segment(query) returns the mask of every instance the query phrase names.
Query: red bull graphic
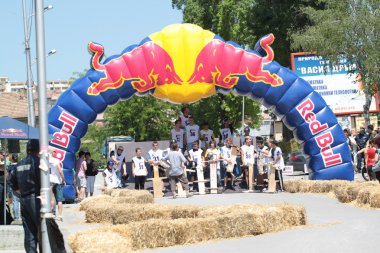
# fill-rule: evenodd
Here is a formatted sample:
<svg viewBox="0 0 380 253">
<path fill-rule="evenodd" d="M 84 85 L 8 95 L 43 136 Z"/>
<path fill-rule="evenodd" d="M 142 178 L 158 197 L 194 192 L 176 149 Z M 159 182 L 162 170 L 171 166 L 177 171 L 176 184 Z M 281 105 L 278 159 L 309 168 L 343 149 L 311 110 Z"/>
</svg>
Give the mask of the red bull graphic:
<svg viewBox="0 0 380 253">
<path fill-rule="evenodd" d="M 198 82 L 214 84 L 223 88 L 230 89 L 234 87 L 238 82 L 240 77 L 244 76 L 251 82 L 262 82 L 275 87 L 283 84 L 283 80 L 276 74 L 272 74 L 263 68 L 274 60 L 274 53 L 270 46 L 274 40 L 273 34 L 270 34 L 261 39 L 260 44 L 266 53 L 266 57 L 262 57 L 254 53 L 249 52 L 217 39 L 215 39 L 207 44 L 206 46 L 197 57 L 195 70 L 188 81 L 191 85 Z"/>
<path fill-rule="evenodd" d="M 101 64 L 100 61 L 104 53 L 104 49 L 101 45 L 91 42 L 88 47 L 93 54 L 91 62 L 92 68 L 98 71 L 101 71 L 106 75 L 97 82 L 92 83 L 87 92 L 88 95 L 97 95 L 110 89 L 116 89 L 121 87 L 125 81 L 131 81 L 131 85 L 139 92 L 143 93 L 163 84 L 181 84 L 182 81 L 176 73 L 171 59 L 165 50 L 158 45 L 150 41 L 149 41 L 127 53 L 122 54 L 120 57 L 113 59 L 105 64 Z"/>
<path fill-rule="evenodd" d="M 119 55 L 111 57 L 102 62 L 104 48 L 96 43 L 89 43 L 89 50 L 92 55 L 91 68 L 84 77 L 75 81 L 68 90 L 63 93 L 49 113 L 49 132 L 56 138 L 49 143 L 56 151 L 56 155 L 63 163 L 65 170 L 71 170 L 75 164 L 75 153 L 80 147 L 80 140 L 86 133 L 89 125 L 109 106 L 121 99 L 127 99 L 136 94 L 151 94 L 157 98 L 179 103 L 191 103 L 203 98 L 228 90 L 259 100 L 276 114 L 293 133 L 308 158 L 309 175 L 311 179 L 326 180 L 334 179 L 353 180 L 354 176 L 349 148 L 342 130 L 338 123 L 334 114 L 320 95 L 304 80 L 300 78 L 293 72 L 274 61 L 274 53 L 270 45 L 274 42 L 274 35 L 270 34 L 263 37 L 257 42 L 254 50 L 244 50 L 232 42 L 227 42 L 211 32 L 191 24 L 178 24 L 169 26 L 158 32 L 150 35 L 137 46 L 130 46 Z"/>
</svg>

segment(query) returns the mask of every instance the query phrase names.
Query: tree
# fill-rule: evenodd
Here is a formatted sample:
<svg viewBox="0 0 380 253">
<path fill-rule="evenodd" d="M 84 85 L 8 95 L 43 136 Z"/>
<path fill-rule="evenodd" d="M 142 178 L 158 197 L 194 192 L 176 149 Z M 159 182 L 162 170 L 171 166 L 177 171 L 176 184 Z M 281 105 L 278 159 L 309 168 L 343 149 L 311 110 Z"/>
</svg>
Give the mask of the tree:
<svg viewBox="0 0 380 253">
<path fill-rule="evenodd" d="M 318 2 L 324 5 L 324 10 L 319 10 L 311 7 L 303 8 L 303 12 L 307 14 L 311 22 L 305 29 L 292 35 L 292 47 L 296 49 L 300 48 L 304 51 L 317 51 L 318 54 L 330 60 L 331 64 L 336 64 L 342 52 L 345 52 L 345 57 L 349 59 L 351 63 L 355 64 L 360 75 L 361 81 L 363 83 L 366 100 L 363 107 L 365 120 L 367 125 L 369 124 L 369 116 L 368 114 L 372 96 L 377 92 L 380 76 L 380 54 L 378 49 L 380 45 L 380 1 L 376 0 L 347 0 L 343 1 L 327 0 L 319 0 Z"/>
<path fill-rule="evenodd" d="M 173 126 L 173 122 L 179 117 L 180 109 L 178 105 L 175 105 L 168 102 L 157 99 L 150 95 L 142 97 L 140 96 L 134 96 L 127 100 L 120 102 L 112 107 L 108 107 L 105 113 L 105 118 L 107 134 L 110 136 L 115 135 L 129 135 L 135 137 L 135 140 L 140 141 L 170 139 L 170 130 Z"/>
</svg>

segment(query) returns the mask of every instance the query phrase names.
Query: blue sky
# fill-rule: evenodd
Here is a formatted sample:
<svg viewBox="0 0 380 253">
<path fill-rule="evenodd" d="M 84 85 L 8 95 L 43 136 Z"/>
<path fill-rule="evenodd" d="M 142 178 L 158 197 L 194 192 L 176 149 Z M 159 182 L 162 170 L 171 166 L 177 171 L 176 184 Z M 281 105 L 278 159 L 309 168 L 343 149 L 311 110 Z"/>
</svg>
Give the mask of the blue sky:
<svg viewBox="0 0 380 253">
<path fill-rule="evenodd" d="M 67 79 L 73 76 L 73 72 L 79 72 L 89 68 L 90 55 L 87 50 L 87 42 L 92 41 L 100 43 L 104 46 L 107 57 L 119 53 L 129 45 L 138 43 L 144 38 L 170 24 L 182 22 L 182 12 L 172 9 L 170 0 L 111 0 L 107 1 L 95 0 L 45 0 L 45 6 L 50 5 L 55 6 L 52 10 L 45 12 L 45 46 L 47 52 L 53 49 L 58 50 L 56 54 L 46 58 L 47 80 Z M 23 41 L 24 37 L 22 7 L 22 0 L 0 0 L 0 76 L 9 77 L 10 81 L 26 81 L 26 67 Z M 31 44 L 32 62 L 35 58 L 35 30 L 33 17 Z M 36 64 L 33 64 L 33 76 L 36 81 Z M 26 0 L 28 8 L 32 0 Z"/>
</svg>

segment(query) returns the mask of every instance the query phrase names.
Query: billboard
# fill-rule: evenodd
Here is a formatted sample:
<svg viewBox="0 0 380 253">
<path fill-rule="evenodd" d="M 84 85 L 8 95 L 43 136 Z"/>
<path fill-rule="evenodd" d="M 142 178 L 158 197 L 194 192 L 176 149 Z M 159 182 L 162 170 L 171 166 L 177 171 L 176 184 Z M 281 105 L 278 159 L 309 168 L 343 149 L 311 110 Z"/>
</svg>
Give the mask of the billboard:
<svg viewBox="0 0 380 253">
<path fill-rule="evenodd" d="M 292 70 L 299 76 L 310 83 L 314 90 L 320 94 L 334 113 L 336 115 L 358 114 L 363 113 L 363 106 L 365 102 L 365 95 L 362 88 L 362 84 L 358 79 L 358 75 L 355 73 L 356 65 L 351 63 L 342 55 L 337 65 L 330 65 L 329 61 L 318 55 L 309 53 L 291 53 Z M 379 110 L 378 105 L 378 100 L 377 96 L 373 96 L 370 108 L 370 112 L 376 112 Z"/>
</svg>

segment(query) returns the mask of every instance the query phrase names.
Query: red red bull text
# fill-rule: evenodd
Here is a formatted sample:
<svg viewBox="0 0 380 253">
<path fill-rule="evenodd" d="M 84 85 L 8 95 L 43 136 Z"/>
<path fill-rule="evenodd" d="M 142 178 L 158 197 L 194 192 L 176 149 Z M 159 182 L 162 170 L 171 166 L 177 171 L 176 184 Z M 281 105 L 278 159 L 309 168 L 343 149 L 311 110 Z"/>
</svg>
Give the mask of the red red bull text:
<svg viewBox="0 0 380 253">
<path fill-rule="evenodd" d="M 51 143 L 63 148 L 67 148 L 70 142 L 70 135 L 73 133 L 78 122 L 78 119 L 72 115 L 66 112 L 62 112 L 59 117 L 59 122 L 60 120 L 63 124 L 62 128 L 61 128 L 60 132 L 56 132 L 52 135 L 56 138 L 52 140 L 51 139 Z M 59 160 L 63 161 L 66 153 L 66 151 L 56 148 L 52 148 L 56 151 L 56 156 Z"/>
<path fill-rule="evenodd" d="M 334 154 L 331 148 L 331 144 L 335 141 L 330 131 L 315 138 L 317 144 L 320 149 L 322 157 L 325 167 L 329 167 L 335 165 L 341 164 L 342 162 L 341 154 Z M 308 125 L 310 130 L 313 135 L 317 134 L 324 130 L 328 128 L 327 123 L 323 124 L 318 120 L 317 120 L 316 116 L 313 111 L 315 107 L 314 104 L 310 98 L 309 98 L 303 102 L 298 106 L 297 105 L 297 110 Z"/>
</svg>

